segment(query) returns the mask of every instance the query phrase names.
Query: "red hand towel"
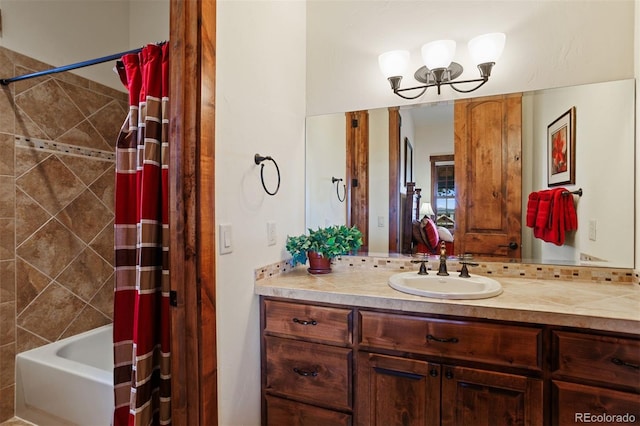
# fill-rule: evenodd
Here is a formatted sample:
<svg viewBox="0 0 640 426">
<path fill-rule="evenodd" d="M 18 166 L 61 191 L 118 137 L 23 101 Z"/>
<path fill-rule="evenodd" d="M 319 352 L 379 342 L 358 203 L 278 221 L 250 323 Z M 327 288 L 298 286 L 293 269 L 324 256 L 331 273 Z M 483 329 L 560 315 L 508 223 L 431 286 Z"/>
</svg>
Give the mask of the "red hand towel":
<svg viewBox="0 0 640 426">
<path fill-rule="evenodd" d="M 536 225 L 535 224 L 538 208 L 539 200 L 539 192 L 533 192 L 529 194 L 528 198 L 526 214 L 526 226 L 532 228 Z"/>
<path fill-rule="evenodd" d="M 577 216 L 574 203 L 574 199 L 573 195 L 569 193 L 568 195 L 564 196 L 565 208 L 564 217 L 565 215 L 565 229 L 568 233 L 568 231 L 574 231 L 578 229 L 578 225 Z"/>
<path fill-rule="evenodd" d="M 534 237 L 543 239 L 544 230 L 548 227 L 549 221 L 549 217 L 551 212 L 552 206 L 552 194 L 550 190 L 544 190 L 538 192 L 539 198 L 538 203 L 538 207 L 535 220 L 534 231 Z"/>
</svg>

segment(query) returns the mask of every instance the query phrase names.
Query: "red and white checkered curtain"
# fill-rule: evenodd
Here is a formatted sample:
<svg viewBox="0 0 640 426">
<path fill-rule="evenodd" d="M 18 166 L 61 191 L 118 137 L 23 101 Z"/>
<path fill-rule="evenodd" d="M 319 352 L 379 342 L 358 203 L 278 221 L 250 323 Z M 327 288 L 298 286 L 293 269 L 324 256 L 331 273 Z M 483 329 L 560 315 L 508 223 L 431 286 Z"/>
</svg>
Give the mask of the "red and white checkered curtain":
<svg viewBox="0 0 640 426">
<path fill-rule="evenodd" d="M 123 56 L 118 69 L 122 80 L 129 90 L 129 113 L 122 127 L 116 146 L 115 209 L 115 268 L 116 272 L 114 300 L 114 392 L 115 396 L 114 425 L 167 425 L 171 423 L 169 282 L 168 179 L 169 142 L 168 137 L 168 89 L 169 73 L 168 44 L 146 46 L 140 53 Z"/>
</svg>

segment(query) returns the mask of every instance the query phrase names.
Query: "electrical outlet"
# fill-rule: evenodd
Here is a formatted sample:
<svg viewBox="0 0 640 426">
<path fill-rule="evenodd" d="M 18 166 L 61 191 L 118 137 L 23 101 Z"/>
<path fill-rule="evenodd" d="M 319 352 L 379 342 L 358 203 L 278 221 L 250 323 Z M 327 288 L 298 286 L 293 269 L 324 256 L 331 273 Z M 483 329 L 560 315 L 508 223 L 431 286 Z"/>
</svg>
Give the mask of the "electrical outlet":
<svg viewBox="0 0 640 426">
<path fill-rule="evenodd" d="M 267 223 L 267 242 L 268 246 L 272 246 L 276 244 L 277 240 L 276 227 L 276 223 L 272 221 L 268 222 Z"/>
<path fill-rule="evenodd" d="M 589 225 L 588 234 L 589 240 L 596 241 L 597 233 L 597 221 L 594 219 L 590 219 L 589 221 Z"/>
</svg>

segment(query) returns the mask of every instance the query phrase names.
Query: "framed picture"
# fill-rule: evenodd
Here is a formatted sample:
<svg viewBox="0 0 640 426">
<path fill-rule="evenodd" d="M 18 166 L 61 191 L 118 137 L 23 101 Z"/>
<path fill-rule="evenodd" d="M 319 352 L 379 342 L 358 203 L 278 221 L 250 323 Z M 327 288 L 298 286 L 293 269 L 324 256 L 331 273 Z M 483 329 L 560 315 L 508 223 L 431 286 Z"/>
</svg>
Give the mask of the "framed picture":
<svg viewBox="0 0 640 426">
<path fill-rule="evenodd" d="M 576 112 L 575 107 L 573 107 L 547 126 L 548 158 L 548 186 L 556 186 L 566 184 L 575 184 L 575 118 Z"/>
<path fill-rule="evenodd" d="M 404 139 L 404 186 L 406 186 L 408 182 L 413 182 L 413 149 L 412 145 L 406 136 Z"/>
</svg>

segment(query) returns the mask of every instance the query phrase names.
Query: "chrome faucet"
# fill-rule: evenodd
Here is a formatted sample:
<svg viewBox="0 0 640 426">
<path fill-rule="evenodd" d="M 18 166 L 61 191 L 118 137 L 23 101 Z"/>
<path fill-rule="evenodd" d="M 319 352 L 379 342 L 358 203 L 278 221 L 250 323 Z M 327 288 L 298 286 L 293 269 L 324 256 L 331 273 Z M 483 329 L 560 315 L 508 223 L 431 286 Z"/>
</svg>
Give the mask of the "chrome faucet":
<svg viewBox="0 0 640 426">
<path fill-rule="evenodd" d="M 442 241 L 440 245 L 440 258 L 439 269 L 437 273 L 438 276 L 447 276 L 450 274 L 447 272 L 446 257 L 446 248 L 445 241 Z"/>
</svg>

